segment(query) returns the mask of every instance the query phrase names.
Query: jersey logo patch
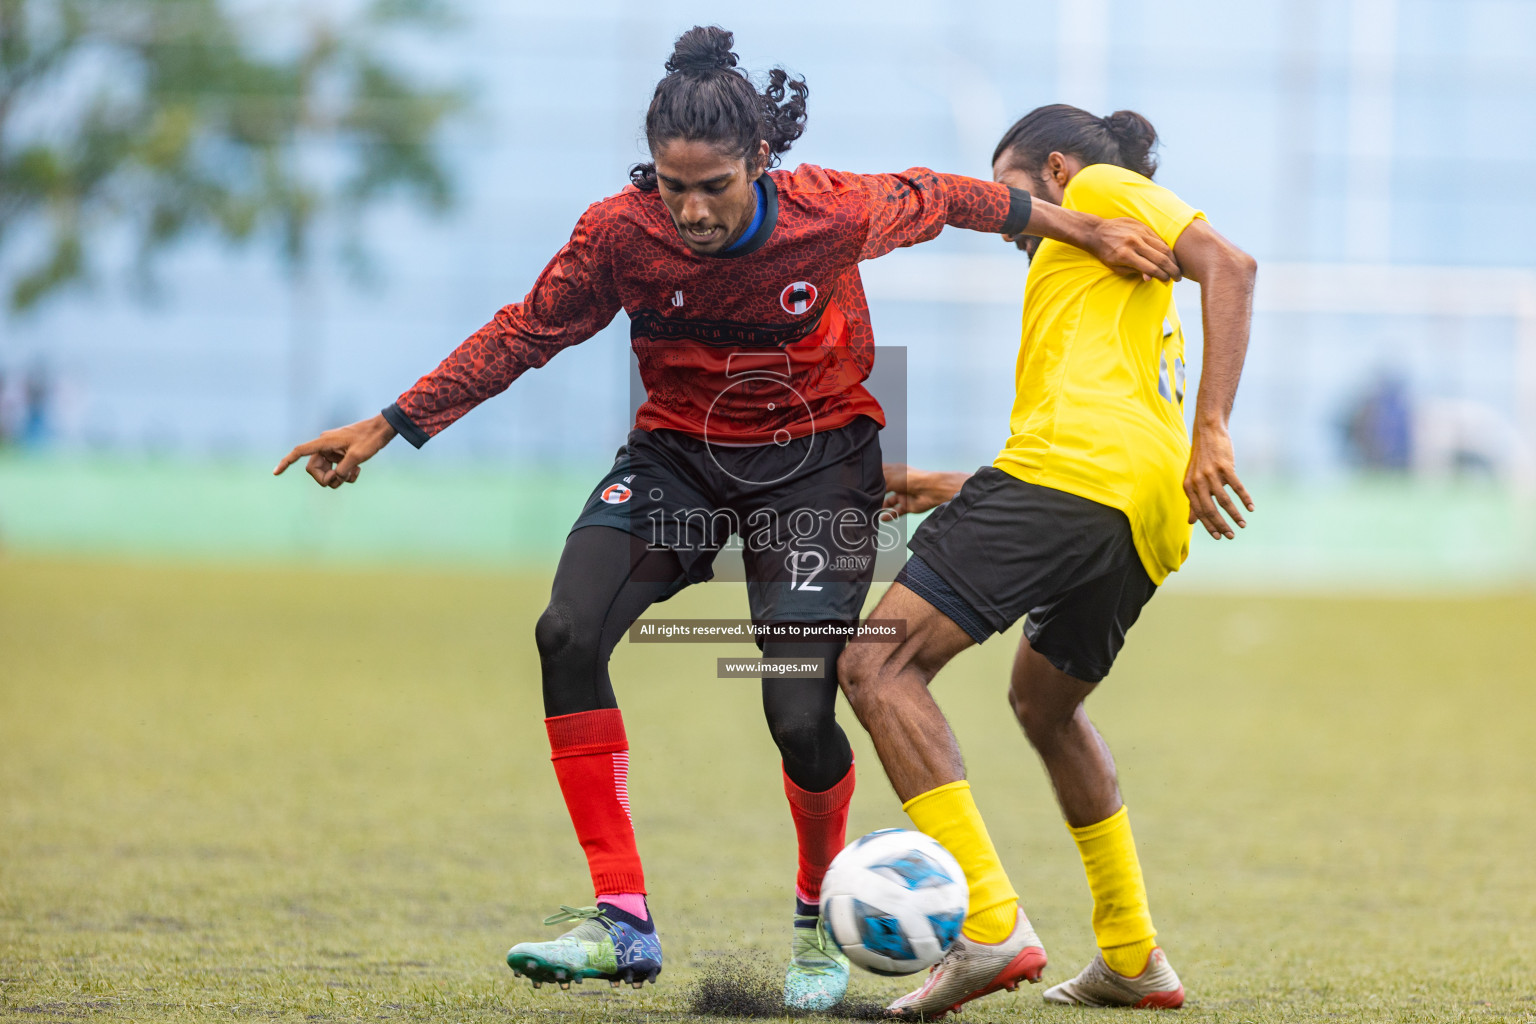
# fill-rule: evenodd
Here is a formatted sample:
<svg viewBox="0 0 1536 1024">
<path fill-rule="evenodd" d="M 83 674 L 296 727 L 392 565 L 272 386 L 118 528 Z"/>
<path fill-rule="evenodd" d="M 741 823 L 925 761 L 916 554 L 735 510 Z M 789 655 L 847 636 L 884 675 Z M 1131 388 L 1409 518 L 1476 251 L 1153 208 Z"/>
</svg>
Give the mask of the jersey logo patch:
<svg viewBox="0 0 1536 1024">
<path fill-rule="evenodd" d="M 818 292 L 815 286 L 809 282 L 799 281 L 786 286 L 781 292 L 779 299 L 781 306 L 786 312 L 796 315 L 803 314 L 815 304 Z"/>
<path fill-rule="evenodd" d="M 632 496 L 632 490 L 622 484 L 615 483 L 604 489 L 600 496 L 602 501 L 609 504 L 619 504 L 627 502 Z"/>
</svg>

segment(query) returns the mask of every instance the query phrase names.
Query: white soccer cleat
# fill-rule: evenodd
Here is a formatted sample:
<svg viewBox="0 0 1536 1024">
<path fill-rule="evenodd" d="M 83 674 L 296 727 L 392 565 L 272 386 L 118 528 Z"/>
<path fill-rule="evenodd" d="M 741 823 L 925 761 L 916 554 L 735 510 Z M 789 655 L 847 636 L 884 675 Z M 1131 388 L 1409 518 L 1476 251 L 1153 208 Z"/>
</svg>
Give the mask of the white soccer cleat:
<svg viewBox="0 0 1536 1024">
<path fill-rule="evenodd" d="M 1134 977 L 1123 976 L 1111 969 L 1100 954 L 1076 977 L 1046 990 L 1043 994 L 1045 1002 L 1092 1007 L 1122 1007 L 1176 1009 L 1183 1005 L 1185 997 L 1184 988 L 1160 947 L 1154 947 L 1142 972 Z"/>
<path fill-rule="evenodd" d="M 975 941 L 962 934 L 955 939 L 921 988 L 893 1002 L 887 1009 L 890 1014 L 909 1019 L 935 1020 L 957 1009 L 965 1003 L 1002 989 L 1013 991 L 1021 981 L 1037 983 L 1047 963 L 1046 952 L 1021 908 L 1013 932 L 1000 944 L 988 944 Z"/>
</svg>

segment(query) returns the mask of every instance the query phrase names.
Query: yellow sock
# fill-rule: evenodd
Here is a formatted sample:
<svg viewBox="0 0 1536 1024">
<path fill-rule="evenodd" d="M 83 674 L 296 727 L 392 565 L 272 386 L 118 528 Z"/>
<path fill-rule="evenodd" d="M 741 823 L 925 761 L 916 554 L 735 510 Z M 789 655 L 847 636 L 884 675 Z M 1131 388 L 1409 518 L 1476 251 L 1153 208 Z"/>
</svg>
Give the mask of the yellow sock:
<svg viewBox="0 0 1536 1024">
<path fill-rule="evenodd" d="M 1100 949 L 1103 957 L 1112 970 L 1126 977 L 1134 978 L 1145 970 L 1149 956 L 1156 945 L 1156 938 L 1152 937 L 1135 943 Z"/>
<path fill-rule="evenodd" d="M 961 932 L 974 941 L 992 944 L 1002 942 L 1012 933 L 1016 920 L 1017 896 L 1005 872 L 972 796 L 968 781 L 961 780 L 931 790 L 909 800 L 903 806 L 917 829 L 936 840 L 955 856 L 965 875 L 970 891 L 968 913 Z"/>
<path fill-rule="evenodd" d="M 1142 973 L 1155 942 L 1156 933 L 1150 914 L 1143 876 L 1137 855 L 1126 808 L 1122 806 L 1114 815 L 1100 822 L 1080 828 L 1068 827 L 1078 847 L 1094 902 L 1092 923 L 1098 946 L 1111 969 L 1124 976 L 1133 977 Z"/>
</svg>

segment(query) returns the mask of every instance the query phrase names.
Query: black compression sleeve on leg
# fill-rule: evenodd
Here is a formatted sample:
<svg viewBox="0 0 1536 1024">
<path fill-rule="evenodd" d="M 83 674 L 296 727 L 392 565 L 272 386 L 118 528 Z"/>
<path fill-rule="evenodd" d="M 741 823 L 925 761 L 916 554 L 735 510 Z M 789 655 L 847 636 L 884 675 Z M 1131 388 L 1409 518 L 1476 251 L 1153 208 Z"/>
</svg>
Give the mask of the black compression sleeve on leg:
<svg viewBox="0 0 1536 1024">
<path fill-rule="evenodd" d="M 846 644 L 845 640 L 810 642 L 767 641 L 762 647 L 764 658 L 824 658 L 824 675 L 817 679 L 764 677 L 762 685 L 764 713 L 783 760 L 785 772 L 798 787 L 809 792 L 825 792 L 846 776 L 853 759 L 848 739 L 835 718 L 837 689 L 836 663 Z"/>
<path fill-rule="evenodd" d="M 607 669 L 610 655 L 627 628 L 652 604 L 675 591 L 684 574 L 676 554 L 669 550 L 647 550 L 628 532 L 607 526 L 590 526 L 575 531 L 568 537 L 555 577 L 550 602 L 536 625 L 535 636 L 541 662 L 545 715 L 551 717 L 618 706 Z"/>
</svg>

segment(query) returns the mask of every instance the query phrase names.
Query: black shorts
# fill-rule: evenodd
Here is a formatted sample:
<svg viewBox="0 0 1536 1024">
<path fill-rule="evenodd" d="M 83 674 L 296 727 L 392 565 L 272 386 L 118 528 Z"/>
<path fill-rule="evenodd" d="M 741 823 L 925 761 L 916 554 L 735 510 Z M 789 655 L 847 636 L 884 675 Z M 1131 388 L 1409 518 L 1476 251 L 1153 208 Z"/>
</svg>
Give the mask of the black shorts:
<svg viewBox="0 0 1536 1024">
<path fill-rule="evenodd" d="M 1029 643 L 1062 672 L 1087 682 L 1098 682 L 1107 674 L 1140 610 L 1156 590 L 1136 551 L 1127 517 L 1119 510 L 1066 492 L 1025 482 L 987 466 L 970 478 L 953 500 L 935 510 L 915 532 L 908 546 L 914 554 L 896 580 L 935 606 L 980 643 L 1027 615 L 1024 631 Z"/>
<path fill-rule="evenodd" d="M 714 445 L 672 430 L 633 431 L 608 474 L 598 483 L 572 530 L 601 524 L 627 531 L 646 547 L 671 549 L 679 556 L 685 576 L 676 589 L 714 578 L 714 558 L 732 535 L 740 537 L 751 613 L 757 622 L 856 623 L 874 574 L 879 512 L 885 490 L 877 423 L 862 415 L 846 426 L 786 442 L 746 447 Z"/>
</svg>

